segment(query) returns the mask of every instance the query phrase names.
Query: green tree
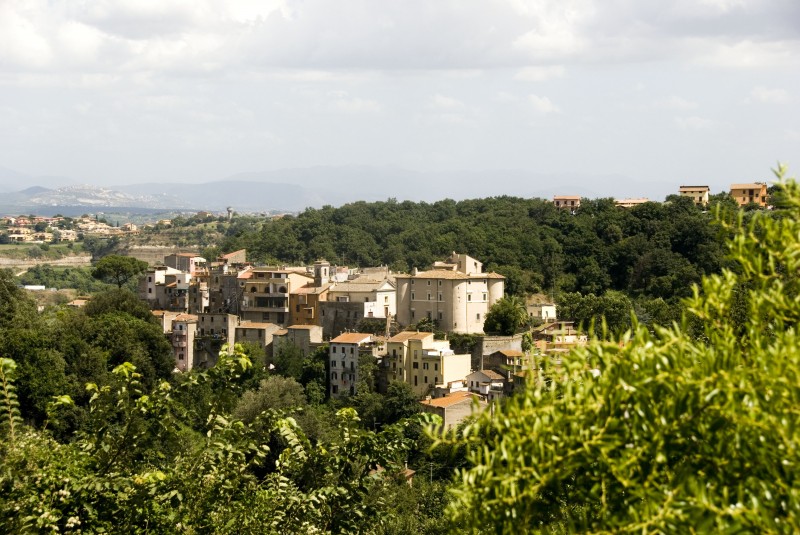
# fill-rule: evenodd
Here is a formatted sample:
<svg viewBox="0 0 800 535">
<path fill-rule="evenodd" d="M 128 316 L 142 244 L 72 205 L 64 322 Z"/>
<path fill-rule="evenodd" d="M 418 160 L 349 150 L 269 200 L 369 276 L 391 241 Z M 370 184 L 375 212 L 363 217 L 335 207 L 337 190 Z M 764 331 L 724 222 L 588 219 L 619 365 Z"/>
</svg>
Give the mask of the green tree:
<svg viewBox="0 0 800 535">
<path fill-rule="evenodd" d="M 742 212 L 731 228 L 735 235 L 729 243 L 731 268 L 705 278 L 686 302 L 688 313 L 700 323 L 701 337 L 689 336 L 687 315 L 678 325 L 650 328 L 634 323 L 631 333 L 616 341 L 596 341 L 562 359 L 561 378 L 548 388 L 535 382 L 468 428 L 453 442 L 470 446 L 467 456 L 471 466 L 459 473 L 459 484 L 448 510 L 454 525 L 467 526 L 474 532 L 512 533 L 521 532 L 761 532 L 788 533 L 800 531 L 800 451 L 795 447 L 800 439 L 800 383 L 796 379 L 800 363 L 800 188 L 791 180 L 783 185 L 791 208 L 780 214 L 757 212 L 746 223 Z"/>
<path fill-rule="evenodd" d="M 95 265 L 92 276 L 98 279 L 117 284 L 119 289 L 129 280 L 143 273 L 148 267 L 147 263 L 132 257 L 117 255 L 109 255 L 100 259 Z"/>
<path fill-rule="evenodd" d="M 506 296 L 495 302 L 485 316 L 484 327 L 484 331 L 491 334 L 512 335 L 520 331 L 524 326 L 528 325 L 528 315 L 524 301 L 520 297 L 514 296 Z"/>
</svg>

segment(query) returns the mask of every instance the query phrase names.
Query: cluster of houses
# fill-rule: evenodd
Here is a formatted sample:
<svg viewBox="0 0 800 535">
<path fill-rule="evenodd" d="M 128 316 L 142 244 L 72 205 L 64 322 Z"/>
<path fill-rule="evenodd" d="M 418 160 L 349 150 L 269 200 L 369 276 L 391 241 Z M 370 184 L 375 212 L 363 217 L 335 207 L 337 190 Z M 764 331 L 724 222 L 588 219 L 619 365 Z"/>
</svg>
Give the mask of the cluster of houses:
<svg viewBox="0 0 800 535">
<path fill-rule="evenodd" d="M 484 270 L 481 262 L 465 254 L 455 254 L 425 270 L 413 270 L 408 274 L 395 274 L 385 267 L 349 269 L 321 260 L 308 267 L 255 266 L 247 262 L 245 249 L 218 257 L 212 263 L 193 253 L 167 254 L 162 265 L 150 267 L 139 282 L 139 297 L 149 305 L 171 342 L 178 372 L 213 365 L 223 346 L 245 341 L 260 345 L 268 356 L 276 355 L 282 344 L 292 344 L 306 357 L 325 344 L 328 348 L 328 394 L 332 397 L 355 394 L 361 369 L 366 361 L 377 365 L 377 388 L 383 392 L 391 381 L 406 382 L 420 399 L 423 409 L 440 414 L 448 425 L 453 425 L 476 406 L 483 409 L 490 401 L 507 394 L 526 381 L 526 374 L 539 369 L 531 358 L 559 359 L 559 353 L 587 340 L 567 322 L 557 322 L 553 303 L 529 303 L 528 312 L 542 323 L 535 331 L 535 358 L 522 351 L 523 336 L 488 336 L 483 333 L 484 318 L 492 305 L 504 296 L 504 276 Z M 456 353 L 447 339 L 437 339 L 434 333 L 403 329 L 421 322 L 435 324 L 440 332 L 476 335 L 478 342 L 471 353 Z"/>
<path fill-rule="evenodd" d="M 735 184 L 730 185 L 729 194 L 741 207 L 752 203 L 764 208 L 768 208 L 768 201 L 767 184 L 762 182 Z M 682 186 L 678 190 L 678 195 L 682 197 L 688 197 L 698 206 L 702 207 L 709 204 L 710 186 Z M 553 198 L 554 205 L 558 208 L 568 209 L 573 211 L 580 206 L 581 197 L 573 195 L 558 195 Z M 614 201 L 618 207 L 629 208 L 652 201 L 646 198 L 627 198 Z"/>
<path fill-rule="evenodd" d="M 60 216 L 54 217 L 28 216 L 5 216 L 0 220 L 5 228 L 4 233 L 10 242 L 17 243 L 32 243 L 71 242 L 77 241 L 80 234 L 86 236 L 98 236 L 105 237 L 139 232 L 137 225 L 130 223 L 115 227 L 89 216 L 69 219 Z"/>
</svg>

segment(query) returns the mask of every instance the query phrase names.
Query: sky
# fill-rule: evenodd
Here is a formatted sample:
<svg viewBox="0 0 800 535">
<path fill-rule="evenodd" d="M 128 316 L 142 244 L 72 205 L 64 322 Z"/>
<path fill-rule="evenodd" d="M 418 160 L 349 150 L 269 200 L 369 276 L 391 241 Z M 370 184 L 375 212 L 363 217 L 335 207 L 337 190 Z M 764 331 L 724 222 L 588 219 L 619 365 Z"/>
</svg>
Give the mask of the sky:
<svg viewBox="0 0 800 535">
<path fill-rule="evenodd" d="M 555 181 L 570 175 L 572 189 L 600 190 L 614 175 L 632 180 L 631 197 L 660 195 L 670 185 L 707 184 L 719 192 L 733 182 L 768 181 L 778 160 L 800 169 L 800 2 L 794 0 L 227 0 L 0 0 L 0 166 L 30 175 L 64 176 L 81 182 L 109 185 L 164 181 L 206 182 L 241 173 L 321 166 L 378 166 L 423 172 L 458 187 L 459 171 L 490 174 L 495 170 L 517 170 Z M 486 195 L 515 193 L 495 190 L 487 180 Z"/>
</svg>

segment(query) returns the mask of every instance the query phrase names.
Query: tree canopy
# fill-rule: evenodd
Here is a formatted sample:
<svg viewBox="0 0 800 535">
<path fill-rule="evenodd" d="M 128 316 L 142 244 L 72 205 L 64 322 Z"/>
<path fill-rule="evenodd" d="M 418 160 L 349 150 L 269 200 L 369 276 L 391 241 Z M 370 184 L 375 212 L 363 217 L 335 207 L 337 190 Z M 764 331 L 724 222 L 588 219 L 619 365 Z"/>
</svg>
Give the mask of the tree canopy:
<svg viewBox="0 0 800 535">
<path fill-rule="evenodd" d="M 796 532 L 800 530 L 800 430 L 800 341 L 797 330 L 800 312 L 800 192 L 792 181 L 783 184 L 787 209 L 776 213 L 760 212 L 750 219 L 720 217 L 719 222 L 735 236 L 728 244 L 730 267 L 703 279 L 686 301 L 688 311 L 681 322 L 651 330 L 635 321 L 628 332 L 613 341 L 595 341 L 563 358 L 551 384 L 532 381 L 527 388 L 451 440 L 467 446 L 469 467 L 460 472 L 454 500 L 447 509 L 455 523 L 477 532 L 508 533 L 522 532 Z M 690 335 L 689 321 L 700 322 L 699 335 Z"/>
<path fill-rule="evenodd" d="M 117 284 L 119 289 L 129 280 L 143 273 L 148 267 L 147 263 L 132 257 L 120 255 L 108 255 L 98 260 L 92 272 L 94 278 Z"/>
</svg>

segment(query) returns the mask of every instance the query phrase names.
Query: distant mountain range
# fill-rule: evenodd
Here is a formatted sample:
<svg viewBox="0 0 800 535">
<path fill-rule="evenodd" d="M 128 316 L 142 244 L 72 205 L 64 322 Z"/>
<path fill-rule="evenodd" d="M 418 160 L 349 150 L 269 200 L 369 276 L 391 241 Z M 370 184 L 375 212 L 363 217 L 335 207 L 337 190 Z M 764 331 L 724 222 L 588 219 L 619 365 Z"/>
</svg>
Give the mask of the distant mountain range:
<svg viewBox="0 0 800 535">
<path fill-rule="evenodd" d="M 575 194 L 587 197 L 647 197 L 657 201 L 678 188 L 673 184 L 643 184 L 629 177 L 616 175 L 602 176 L 535 173 L 517 170 L 502 170 L 423 173 L 392 167 L 343 166 L 339 167 L 314 167 L 237 174 L 223 180 L 197 184 L 169 182 L 142 183 L 119 186 L 79 185 L 72 179 L 60 177 L 32 177 L 0 166 L 0 213 L 26 213 L 65 212 L 64 207 L 92 212 L 105 211 L 115 208 L 180 211 L 199 210 L 223 211 L 229 206 L 238 212 L 301 211 L 307 207 L 338 206 L 349 202 L 385 200 L 389 199 L 433 202 L 447 198 L 457 200 L 505 195 L 550 198 L 555 194 Z"/>
</svg>

